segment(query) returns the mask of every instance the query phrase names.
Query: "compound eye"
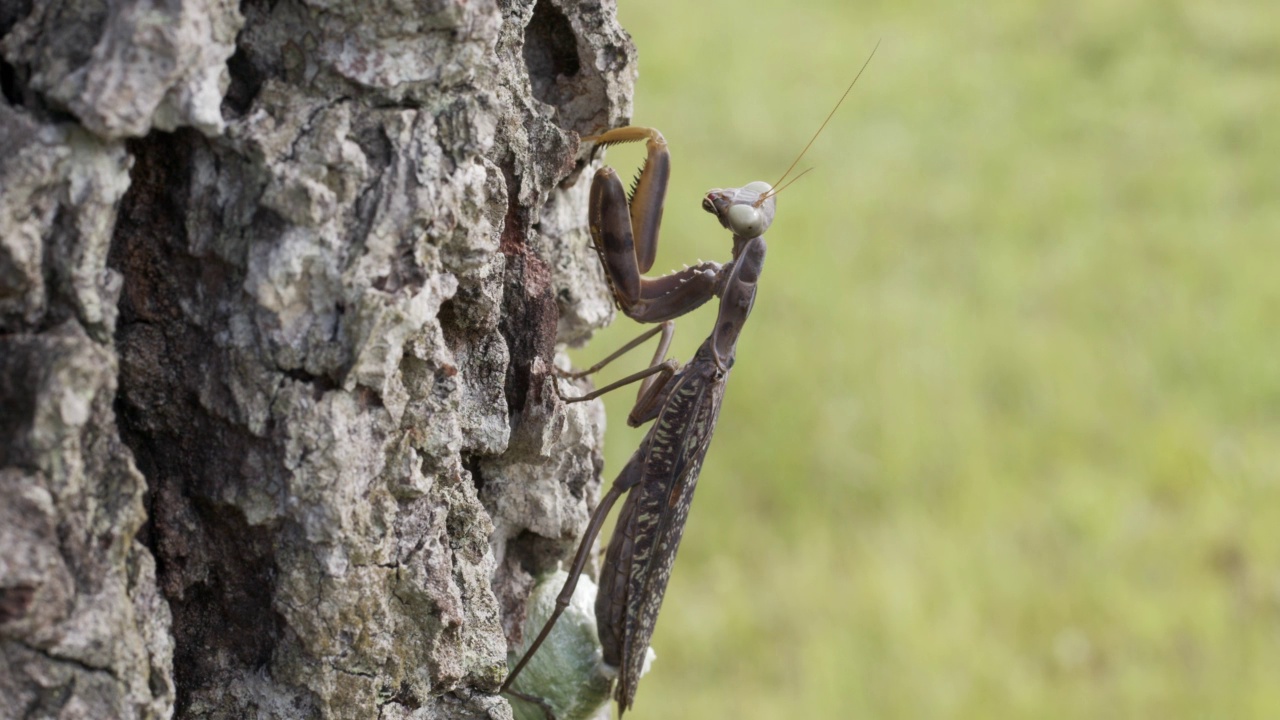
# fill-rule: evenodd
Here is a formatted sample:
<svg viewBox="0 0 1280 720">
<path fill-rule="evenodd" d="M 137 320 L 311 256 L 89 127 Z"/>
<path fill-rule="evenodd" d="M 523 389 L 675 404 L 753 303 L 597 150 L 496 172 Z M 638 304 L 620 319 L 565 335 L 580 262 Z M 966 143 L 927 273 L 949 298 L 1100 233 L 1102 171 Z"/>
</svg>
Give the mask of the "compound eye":
<svg viewBox="0 0 1280 720">
<path fill-rule="evenodd" d="M 727 214 L 729 227 L 736 235 L 747 238 L 758 237 L 763 231 L 763 223 L 762 212 L 748 204 L 738 204 L 730 207 Z"/>
</svg>

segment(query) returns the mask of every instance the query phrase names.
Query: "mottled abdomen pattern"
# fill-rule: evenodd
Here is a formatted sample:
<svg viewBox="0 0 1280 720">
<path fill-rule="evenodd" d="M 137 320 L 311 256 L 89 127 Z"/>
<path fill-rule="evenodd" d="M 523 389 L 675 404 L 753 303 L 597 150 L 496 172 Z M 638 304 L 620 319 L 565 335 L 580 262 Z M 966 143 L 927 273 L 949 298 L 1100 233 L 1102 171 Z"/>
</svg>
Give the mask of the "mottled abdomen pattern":
<svg viewBox="0 0 1280 720">
<path fill-rule="evenodd" d="M 619 516 L 618 525 L 607 552 L 596 609 L 604 661 L 620 669 L 617 698 L 624 708 L 631 707 L 640 673 L 677 552 L 703 460 L 711 439 L 722 399 L 723 378 L 713 362 L 694 362 L 686 366 L 686 371 L 698 368 L 692 374 L 675 377 L 665 406 L 630 463 L 641 463 L 644 472 L 638 486 L 632 489 Z M 708 351 L 704 344 L 697 355 Z"/>
</svg>

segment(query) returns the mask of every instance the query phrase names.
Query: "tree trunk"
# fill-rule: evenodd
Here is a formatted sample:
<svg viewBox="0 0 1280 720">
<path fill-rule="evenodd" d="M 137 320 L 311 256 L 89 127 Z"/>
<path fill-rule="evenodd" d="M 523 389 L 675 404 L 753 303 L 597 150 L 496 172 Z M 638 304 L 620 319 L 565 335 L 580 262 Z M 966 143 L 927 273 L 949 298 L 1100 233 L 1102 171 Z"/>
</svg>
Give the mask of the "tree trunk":
<svg viewBox="0 0 1280 720">
<path fill-rule="evenodd" d="M 532 578 L 570 553 L 598 490 L 603 414 L 595 402 L 567 407 L 557 400 L 551 374 L 558 346 L 582 341 L 613 314 L 586 232 L 586 186 L 577 136 L 626 123 L 636 55 L 608 0 L 443 0 L 348 2 L 321 0 L 19 0 L 0 7 L 0 422 L 0 718 L 261 717 L 510 718 L 508 705 L 496 694 Z"/>
</svg>

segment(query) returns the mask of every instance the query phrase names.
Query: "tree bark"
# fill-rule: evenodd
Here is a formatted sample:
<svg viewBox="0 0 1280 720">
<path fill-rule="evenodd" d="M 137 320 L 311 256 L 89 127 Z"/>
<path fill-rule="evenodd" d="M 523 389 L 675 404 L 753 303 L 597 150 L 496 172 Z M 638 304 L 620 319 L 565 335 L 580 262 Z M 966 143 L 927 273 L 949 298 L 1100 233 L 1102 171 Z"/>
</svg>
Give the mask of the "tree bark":
<svg viewBox="0 0 1280 720">
<path fill-rule="evenodd" d="M 598 491 L 603 417 L 599 404 L 558 402 L 551 372 L 559 349 L 608 322 L 613 310 L 586 232 L 586 172 L 577 137 L 628 121 L 636 55 L 610 1 L 564 0 L 277 0 L 25 0 L 0 7 L 0 693 L 0 718 L 418 718 L 511 717 L 497 694 L 533 577 L 571 552 Z"/>
</svg>

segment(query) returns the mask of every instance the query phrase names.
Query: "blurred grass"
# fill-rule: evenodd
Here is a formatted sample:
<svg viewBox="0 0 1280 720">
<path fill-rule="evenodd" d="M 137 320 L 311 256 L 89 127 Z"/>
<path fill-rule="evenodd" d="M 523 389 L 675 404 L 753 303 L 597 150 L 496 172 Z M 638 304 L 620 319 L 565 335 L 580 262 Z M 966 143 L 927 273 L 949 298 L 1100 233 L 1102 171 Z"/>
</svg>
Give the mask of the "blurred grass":
<svg viewBox="0 0 1280 720">
<path fill-rule="evenodd" d="M 861 81 L 804 164 L 818 168 L 780 197 L 765 270 L 654 642 L 659 657 L 629 718 L 1280 717 L 1280 114 L 1280 3 L 1100 0 L 1072 3 L 807 2 L 802 4 L 623 0 L 620 14 L 641 52 L 634 121 L 662 129 L 674 156 L 657 271 L 728 255 L 729 238 L 698 206 L 705 189 L 777 177 L 810 135 L 878 38 L 884 42 Z M 609 397 L 608 478 L 617 472 L 642 437 L 623 422 L 632 394 Z M 713 321 L 710 306 L 678 323 L 676 357 L 687 359 Z M 622 318 L 575 358 L 596 360 L 639 330 Z M 609 160 L 629 176 L 641 155 L 612 149 Z"/>
</svg>

